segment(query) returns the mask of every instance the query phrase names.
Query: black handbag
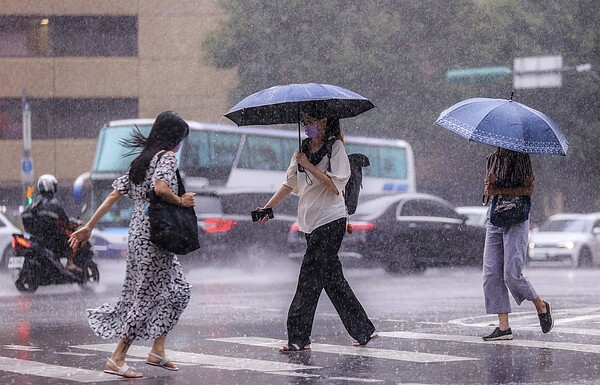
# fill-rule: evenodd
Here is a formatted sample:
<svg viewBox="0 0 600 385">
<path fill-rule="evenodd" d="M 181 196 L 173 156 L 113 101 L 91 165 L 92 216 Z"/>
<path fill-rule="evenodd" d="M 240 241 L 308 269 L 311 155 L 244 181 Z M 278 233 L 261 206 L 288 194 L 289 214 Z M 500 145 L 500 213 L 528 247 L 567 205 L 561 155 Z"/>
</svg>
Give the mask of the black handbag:
<svg viewBox="0 0 600 385">
<path fill-rule="evenodd" d="M 490 222 L 494 225 L 500 227 L 508 227 L 528 220 L 531 207 L 531 201 L 530 196 L 518 196 L 498 195 L 493 198 L 490 210 Z"/>
<path fill-rule="evenodd" d="M 153 189 L 147 192 L 147 196 L 150 202 L 148 210 L 150 225 L 150 241 L 161 248 L 179 255 L 185 255 L 199 248 L 199 233 L 197 219 L 195 211 L 193 207 L 185 207 L 167 202 L 158 197 Z M 178 191 L 180 196 L 184 194 L 185 190 L 182 179 L 178 170 L 176 170 L 178 185 Z"/>
</svg>

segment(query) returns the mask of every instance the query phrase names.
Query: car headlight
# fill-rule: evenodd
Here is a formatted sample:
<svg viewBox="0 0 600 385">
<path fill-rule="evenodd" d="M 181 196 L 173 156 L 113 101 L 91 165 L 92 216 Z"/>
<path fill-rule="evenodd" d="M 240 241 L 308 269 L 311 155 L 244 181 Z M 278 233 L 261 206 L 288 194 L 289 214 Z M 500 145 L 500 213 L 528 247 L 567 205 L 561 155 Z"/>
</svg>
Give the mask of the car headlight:
<svg viewBox="0 0 600 385">
<path fill-rule="evenodd" d="M 557 245 L 558 248 L 573 249 L 575 245 L 576 244 L 572 241 L 566 241 L 562 242 L 558 242 Z"/>
</svg>

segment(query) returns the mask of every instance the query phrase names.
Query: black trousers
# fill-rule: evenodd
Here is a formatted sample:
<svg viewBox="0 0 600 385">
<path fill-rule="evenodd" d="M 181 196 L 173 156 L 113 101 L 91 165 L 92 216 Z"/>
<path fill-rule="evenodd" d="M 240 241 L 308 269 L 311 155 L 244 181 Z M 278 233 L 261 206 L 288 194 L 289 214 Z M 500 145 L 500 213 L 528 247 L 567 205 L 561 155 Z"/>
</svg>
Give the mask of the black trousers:
<svg viewBox="0 0 600 385">
<path fill-rule="evenodd" d="M 302 346 L 310 343 L 310 337 L 315 313 L 320 295 L 323 288 L 334 306 L 350 336 L 356 339 L 363 339 L 374 332 L 375 328 L 343 275 L 342 266 L 337 255 L 346 229 L 346 219 L 342 218 L 319 227 L 310 234 L 306 234 L 307 247 L 301 267 L 296 292 L 288 313 L 287 326 L 289 343 L 296 343 Z"/>
</svg>

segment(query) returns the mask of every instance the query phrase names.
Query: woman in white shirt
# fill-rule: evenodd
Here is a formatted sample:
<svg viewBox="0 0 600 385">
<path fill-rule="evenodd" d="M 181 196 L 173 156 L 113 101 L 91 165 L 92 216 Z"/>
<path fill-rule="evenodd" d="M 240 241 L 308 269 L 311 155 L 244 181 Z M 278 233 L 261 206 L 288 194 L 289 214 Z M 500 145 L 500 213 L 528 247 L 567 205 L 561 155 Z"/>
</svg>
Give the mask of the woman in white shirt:
<svg viewBox="0 0 600 385">
<path fill-rule="evenodd" d="M 315 312 L 321 292 L 325 290 L 348 332 L 355 340 L 353 344 L 357 346 L 363 346 L 376 336 L 375 328 L 344 277 L 338 253 L 346 228 L 347 213 L 342 192 L 350 176 L 350 166 L 343 142 L 343 136 L 339 124 L 339 119 L 325 117 L 324 109 L 314 105 L 311 109 L 303 109 L 300 119 L 308 138 L 303 141 L 302 152 L 296 151 L 292 157 L 283 184 L 263 208 L 275 208 L 292 192 L 299 194 L 298 213 L 299 230 L 305 233 L 307 245 L 299 276 L 298 284 L 294 298 L 290 306 L 287 319 L 288 343 L 279 349 L 282 354 L 310 350 L 310 338 Z M 269 217 L 265 216 L 258 223 L 266 223 Z M 330 158 L 326 148 L 331 145 Z"/>
</svg>

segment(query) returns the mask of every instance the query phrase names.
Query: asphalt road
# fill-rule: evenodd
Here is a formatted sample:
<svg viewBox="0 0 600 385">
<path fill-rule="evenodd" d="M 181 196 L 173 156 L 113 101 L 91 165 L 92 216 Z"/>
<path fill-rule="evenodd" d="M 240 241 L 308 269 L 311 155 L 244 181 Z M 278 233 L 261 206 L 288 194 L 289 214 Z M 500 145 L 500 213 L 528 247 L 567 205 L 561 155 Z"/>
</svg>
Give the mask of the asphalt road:
<svg viewBox="0 0 600 385">
<path fill-rule="evenodd" d="M 312 352 L 288 356 L 279 354 L 276 348 L 286 340 L 285 318 L 295 287 L 299 265 L 288 261 L 254 260 L 250 266 L 201 266 L 190 271 L 188 277 L 193 286 L 192 300 L 177 326 L 168 337 L 169 355 L 182 367 L 178 373 L 144 365 L 149 343 L 141 340 L 131 348 L 129 362 L 144 374 L 145 378 L 128 383 L 157 384 L 471 384 L 505 383 L 600 384 L 600 337 L 599 270 L 529 268 L 525 271 L 540 294 L 554 306 L 555 328 L 550 334 L 542 335 L 532 303 L 514 306 L 511 322 L 515 340 L 502 342 L 482 342 L 481 336 L 492 331 L 496 316 L 484 314 L 480 271 L 476 269 L 431 269 L 420 275 L 392 277 L 380 269 L 346 268 L 347 278 L 378 329 L 380 336 L 365 348 L 354 348 L 326 295 L 322 295 L 315 321 Z M 94 292 L 85 292 L 75 285 L 44 287 L 29 296 L 18 293 L 6 273 L 0 274 L 0 384 L 33 384 L 122 383 L 119 378 L 101 372 L 116 341 L 100 339 L 91 333 L 84 315 L 86 309 L 117 298 L 124 275 L 124 262 L 100 260 L 101 282 Z"/>
</svg>

